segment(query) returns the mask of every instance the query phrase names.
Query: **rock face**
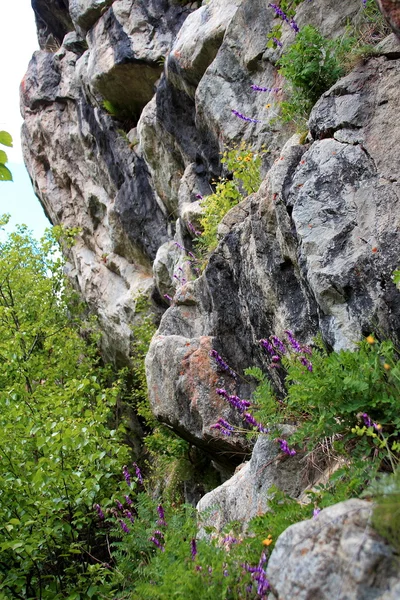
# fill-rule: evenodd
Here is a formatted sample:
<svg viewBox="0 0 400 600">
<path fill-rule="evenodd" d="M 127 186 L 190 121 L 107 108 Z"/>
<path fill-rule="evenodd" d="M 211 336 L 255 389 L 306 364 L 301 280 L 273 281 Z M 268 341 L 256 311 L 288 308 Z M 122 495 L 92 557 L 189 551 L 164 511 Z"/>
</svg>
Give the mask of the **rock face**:
<svg viewBox="0 0 400 600">
<path fill-rule="evenodd" d="M 304 471 L 301 466 L 301 455 L 288 456 L 280 452 L 278 445 L 270 436 L 262 435 L 257 440 L 252 453 L 251 460 L 238 468 L 236 473 L 220 486 L 203 496 L 196 507 L 201 515 L 203 526 L 212 526 L 219 533 L 229 522 L 236 521 L 246 524 L 251 518 L 265 513 L 268 507 L 268 501 L 271 497 L 270 488 L 275 486 L 293 497 L 297 497 L 303 489 L 305 484 Z M 281 435 L 290 434 L 292 428 L 285 426 Z"/>
<path fill-rule="evenodd" d="M 399 264 L 399 168 L 397 101 L 400 78 L 400 54 L 392 37 L 380 45 L 377 56 L 364 61 L 323 95 L 311 112 L 307 142 L 272 120 L 284 96 L 276 62 L 296 33 L 284 23 L 281 49 L 265 49 L 266 36 L 278 22 L 274 9 L 260 0 L 211 0 L 203 5 L 172 0 L 33 0 L 42 50 L 34 55 L 21 88 L 24 156 L 36 191 L 52 223 L 77 230 L 76 243 L 68 252 L 69 274 L 102 325 L 104 356 L 120 365 L 128 363 L 137 295 L 150 294 L 164 314 L 146 361 L 151 403 L 156 416 L 218 460 L 236 465 L 251 448 L 241 437 L 223 439 L 211 427 L 219 417 L 234 419 L 233 409 L 214 391 L 219 387 L 245 398 L 251 389 L 241 376 L 250 364 L 268 368 L 258 340 L 289 328 L 304 343 L 320 331 L 327 344 L 336 349 L 352 347 L 361 336 L 374 330 L 400 341 L 400 302 L 390 275 Z M 218 152 L 243 139 L 255 150 L 267 145 L 262 168 L 264 180 L 259 190 L 232 209 L 219 226 L 220 242 L 201 277 L 191 267 L 193 240 L 202 209 L 197 196 L 211 193 L 214 179 L 224 173 Z M 347 20 L 358 17 L 361 0 L 349 0 L 340 12 L 334 0 L 300 3 L 295 17 L 300 26 L 310 22 L 329 36 L 342 35 Z M 221 371 L 209 351 L 216 350 L 238 376 Z M 257 92 L 250 85 L 257 85 L 273 91 Z M 238 118 L 232 111 L 238 111 L 253 122 Z M 57 41 L 54 48 L 47 38 L 51 35 Z"/>
<path fill-rule="evenodd" d="M 334 598 L 338 600 L 396 600 L 400 594 L 399 567 L 398 559 L 393 550 L 369 525 L 372 508 L 371 504 L 360 500 L 350 500 L 322 510 L 316 519 L 300 522 L 290 527 L 279 537 L 268 564 L 267 573 L 274 599 L 283 600 L 292 599 L 301 600 L 330 600 Z"/>
</svg>

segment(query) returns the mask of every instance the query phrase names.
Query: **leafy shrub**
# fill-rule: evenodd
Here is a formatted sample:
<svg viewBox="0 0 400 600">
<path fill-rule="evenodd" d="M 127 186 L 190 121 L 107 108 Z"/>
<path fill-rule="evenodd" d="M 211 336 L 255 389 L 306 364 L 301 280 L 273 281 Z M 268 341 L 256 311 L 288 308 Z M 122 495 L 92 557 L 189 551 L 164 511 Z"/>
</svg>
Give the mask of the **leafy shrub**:
<svg viewBox="0 0 400 600">
<path fill-rule="evenodd" d="M 374 507 L 372 521 L 374 527 L 400 554 L 400 469 L 397 469 L 395 473 L 383 476 L 370 487 L 368 494 L 372 493 L 374 500 Z"/>
<path fill-rule="evenodd" d="M 127 449 L 118 442 L 119 433 L 108 426 L 119 393 L 118 386 L 109 369 L 102 368 L 98 360 L 96 343 L 86 344 L 78 333 L 82 323 L 79 307 L 63 277 L 61 260 L 51 258 L 55 240 L 50 234 L 40 245 L 32 239 L 23 226 L 0 244 L 0 353 L 3 367 L 0 373 L 0 529 L 1 533 L 0 592 L 11 598 L 41 598 L 46 599 L 94 597 L 107 590 L 106 578 L 101 575 L 108 558 L 105 530 L 92 506 L 113 495 L 120 485 L 122 464 L 127 461 Z M 75 314 L 75 325 L 70 319 Z"/>
<path fill-rule="evenodd" d="M 218 226 L 227 212 L 241 200 L 243 196 L 256 192 L 261 182 L 260 170 L 261 166 L 261 154 L 252 152 L 243 141 L 240 146 L 225 151 L 222 156 L 221 162 L 232 175 L 232 179 L 224 178 L 218 182 L 214 193 L 202 200 L 203 214 L 200 222 L 203 230 L 201 235 L 198 239 L 198 245 L 203 254 L 208 254 L 216 248 L 218 241 L 217 234 Z"/>
<path fill-rule="evenodd" d="M 336 40 L 326 39 L 314 26 L 308 25 L 303 27 L 296 37 L 295 41 L 282 56 L 279 62 L 279 73 L 284 76 L 289 86 L 288 92 L 289 98 L 281 104 L 281 117 L 282 121 L 299 120 L 305 120 L 314 104 L 324 92 L 330 88 L 345 72 L 340 59 L 347 53 L 355 42 L 353 38 L 340 38 Z"/>
<path fill-rule="evenodd" d="M 5 151 L 0 149 L 0 181 L 12 181 L 12 175 L 9 169 L 5 166 L 8 161 L 7 155 Z M 12 139 L 11 135 L 4 131 L 0 131 L 0 145 L 8 147 L 12 147 Z"/>
</svg>

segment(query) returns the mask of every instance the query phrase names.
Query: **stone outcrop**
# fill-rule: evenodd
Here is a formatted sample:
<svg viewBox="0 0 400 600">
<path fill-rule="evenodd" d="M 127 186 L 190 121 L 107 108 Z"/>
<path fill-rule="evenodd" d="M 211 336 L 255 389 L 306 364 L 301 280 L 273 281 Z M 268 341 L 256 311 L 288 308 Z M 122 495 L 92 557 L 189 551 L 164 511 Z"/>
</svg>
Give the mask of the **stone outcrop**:
<svg viewBox="0 0 400 600">
<path fill-rule="evenodd" d="M 162 318 L 146 359 L 150 400 L 155 416 L 213 460 L 225 475 L 252 453 L 252 444 L 242 435 L 222 436 L 213 426 L 220 417 L 240 426 L 244 421 L 216 390 L 223 387 L 229 394 L 249 398 L 252 383 L 242 377 L 244 369 L 252 364 L 269 371 L 278 391 L 282 383 L 266 359 L 258 340 L 290 329 L 305 344 L 320 332 L 329 348 L 352 348 L 361 336 L 376 331 L 400 344 L 400 302 L 392 277 L 400 256 L 400 169 L 398 95 L 400 87 L 399 0 L 377 0 L 395 32 L 376 47 L 374 57 L 364 59 L 320 98 L 310 114 L 308 135 L 300 136 L 274 119 L 285 94 L 276 62 L 295 37 L 294 29 L 283 23 L 281 47 L 266 49 L 267 35 L 279 21 L 273 8 L 261 0 L 218 0 L 185 2 L 178 0 L 32 0 L 41 50 L 34 55 L 21 86 L 24 156 L 36 192 L 51 222 L 75 230 L 76 244 L 66 249 L 69 276 L 102 326 L 104 357 L 119 366 L 129 363 L 138 295 L 151 297 Z M 280 537 L 268 566 L 272 592 L 278 599 L 371 598 L 393 600 L 400 595 L 391 549 L 367 527 L 371 506 L 359 500 L 323 510 L 318 519 L 295 525 Z M 296 497 L 303 487 L 299 456 L 286 458 L 272 439 L 262 436 L 256 443 L 251 459 L 229 481 L 201 499 L 199 510 L 214 507 L 209 521 L 220 529 L 231 519 L 245 520 L 267 509 L 268 489 L 274 484 Z M 263 157 L 261 187 L 231 210 L 219 225 L 219 244 L 202 274 L 193 267 L 194 240 L 202 210 L 200 197 L 212 193 L 215 178 L 230 175 L 220 160 L 220 151 L 244 139 L 255 152 L 267 147 Z M 328 36 L 341 36 L 349 19 L 359 22 L 362 0 L 349 0 L 339 8 L 336 0 L 301 2 L 295 17 L 299 26 L 311 23 Z M 230 367 L 224 370 L 212 355 L 216 350 Z M 141 433 L 134 414 L 132 429 Z"/>
<path fill-rule="evenodd" d="M 265 513 L 268 509 L 268 502 L 271 497 L 271 486 L 276 487 L 293 497 L 297 497 L 304 488 L 306 481 L 305 470 L 302 464 L 303 455 L 289 456 L 281 452 L 277 443 L 268 435 L 261 435 L 255 444 L 250 461 L 239 466 L 234 475 L 220 486 L 203 496 L 197 505 L 197 509 L 200 514 L 202 527 L 210 526 L 219 532 L 232 521 L 240 522 L 245 527 L 249 520 L 254 517 Z M 292 433 L 292 428 L 288 426 L 283 426 L 280 435 L 284 436 Z"/>
<path fill-rule="evenodd" d="M 377 2 L 381 11 L 387 20 L 393 30 L 400 40 L 400 0 L 377 0 Z"/>
<path fill-rule="evenodd" d="M 68 251 L 70 276 L 100 321 L 104 332 L 103 349 L 107 358 L 119 364 L 128 363 L 137 295 L 150 293 L 165 313 L 147 359 L 150 398 L 155 415 L 182 435 L 215 456 L 228 453 L 234 464 L 250 447 L 241 439 L 221 441 L 210 426 L 221 416 L 233 417 L 232 410 L 215 394 L 215 387 L 226 387 L 230 393 L 248 397 L 250 386 L 239 377 L 252 364 L 268 368 L 257 340 L 290 328 L 305 343 L 320 331 L 329 346 L 337 349 L 351 347 L 360 336 L 376 329 L 396 339 L 400 333 L 398 293 L 390 277 L 398 261 L 398 127 L 396 118 L 400 63 L 393 39 L 381 44 L 378 57 L 365 61 L 323 95 L 310 114 L 310 134 L 305 142 L 271 120 L 283 97 L 282 82 L 275 66 L 282 50 L 295 39 L 293 29 L 283 26 L 282 49 L 265 49 L 266 35 L 277 22 L 274 10 L 261 0 L 213 0 L 203 5 L 164 0 L 74 0 L 47 4 L 34 0 L 35 15 L 57 39 L 66 34 L 60 49 L 35 53 L 22 86 L 23 142 L 26 162 L 41 202 L 52 223 L 78 228 L 77 243 Z M 222 173 L 218 152 L 229 144 L 244 139 L 256 149 L 266 144 L 269 151 L 263 155 L 264 180 L 259 190 L 229 212 L 219 227 L 220 243 L 200 278 L 190 267 L 194 230 L 202 210 L 197 197 L 211 192 L 213 179 Z M 360 0 L 350 0 L 341 12 L 332 0 L 301 3 L 296 16 L 299 26 L 309 22 L 332 36 L 343 34 L 346 21 L 360 14 Z M 208 353 L 215 348 L 238 375 L 234 380 L 220 371 Z M 252 83 L 276 91 L 260 93 L 251 89 Z M 234 109 L 258 122 L 244 121 L 233 114 Z"/>
<path fill-rule="evenodd" d="M 288 528 L 279 538 L 268 562 L 267 575 L 272 591 L 272 597 L 281 600 L 293 599 L 300 600 L 330 600 L 334 598 L 338 600 L 396 600 L 400 595 L 399 560 L 392 549 L 369 525 L 372 509 L 372 504 L 361 500 L 350 500 L 322 510 L 316 518 L 298 523 Z"/>
</svg>

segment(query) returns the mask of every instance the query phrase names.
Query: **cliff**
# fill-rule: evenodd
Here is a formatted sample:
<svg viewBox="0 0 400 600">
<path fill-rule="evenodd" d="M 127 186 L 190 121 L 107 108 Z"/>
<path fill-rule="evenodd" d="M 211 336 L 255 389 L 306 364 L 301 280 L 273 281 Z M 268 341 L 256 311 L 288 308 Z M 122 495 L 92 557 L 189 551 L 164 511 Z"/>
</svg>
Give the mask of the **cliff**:
<svg viewBox="0 0 400 600">
<path fill-rule="evenodd" d="M 34 54 L 21 88 L 24 157 L 37 194 L 51 222 L 80 229 L 75 245 L 68 251 L 69 275 L 102 326 L 104 356 L 118 365 L 128 364 L 137 297 L 144 293 L 150 295 L 162 318 L 146 360 L 151 406 L 156 417 L 229 469 L 251 451 L 247 440 L 239 435 L 222 439 L 211 425 L 226 415 L 225 402 L 215 391 L 220 386 L 239 396 L 250 391 L 247 383 L 231 374 L 222 375 L 209 353 L 215 349 L 238 375 L 252 364 L 266 369 L 266 359 L 258 340 L 290 329 L 302 343 L 309 343 L 319 332 L 329 349 L 351 349 L 361 337 L 373 332 L 400 343 L 400 304 L 391 273 L 398 267 L 400 252 L 400 164 L 398 102 L 400 83 L 400 45 L 393 33 L 376 45 L 373 54 L 361 59 L 321 97 L 310 112 L 307 135 L 298 135 L 292 125 L 276 121 L 285 86 L 276 63 L 296 36 L 292 27 L 285 27 L 278 47 L 266 48 L 267 36 L 278 22 L 274 8 L 260 0 L 212 0 L 203 3 L 172 0 L 32 0 L 42 50 Z M 193 228 L 202 213 L 200 198 L 213 192 L 215 179 L 229 175 L 219 153 L 243 141 L 254 151 L 262 152 L 262 186 L 227 213 L 219 227 L 219 244 L 200 275 L 188 263 L 195 246 Z M 296 14 L 297 25 L 311 24 L 333 39 L 343 35 L 347 24 L 362 20 L 362 0 L 349 0 L 339 8 L 334 0 L 300 2 Z M 379 2 L 398 34 L 398 2 Z"/>
</svg>

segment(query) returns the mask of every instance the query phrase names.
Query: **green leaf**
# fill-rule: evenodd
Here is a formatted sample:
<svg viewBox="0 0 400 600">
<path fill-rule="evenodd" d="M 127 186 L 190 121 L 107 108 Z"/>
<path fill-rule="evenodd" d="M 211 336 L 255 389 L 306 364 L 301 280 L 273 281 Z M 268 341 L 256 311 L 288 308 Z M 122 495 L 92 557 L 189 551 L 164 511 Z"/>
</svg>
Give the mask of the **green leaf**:
<svg viewBox="0 0 400 600">
<path fill-rule="evenodd" d="M 1 144 L 8 147 L 12 147 L 13 145 L 12 136 L 8 133 L 5 131 L 0 131 L 0 144 Z"/>
<path fill-rule="evenodd" d="M 10 171 L 5 165 L 0 162 L 0 181 L 13 181 L 12 175 Z"/>
<path fill-rule="evenodd" d="M 8 162 L 8 158 L 6 152 L 2 150 L 0 150 L 0 164 L 4 164 Z"/>
</svg>

